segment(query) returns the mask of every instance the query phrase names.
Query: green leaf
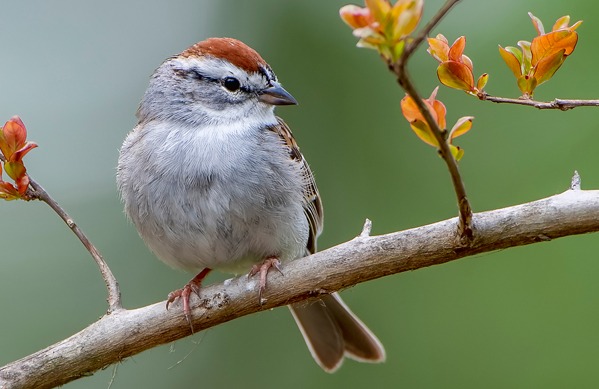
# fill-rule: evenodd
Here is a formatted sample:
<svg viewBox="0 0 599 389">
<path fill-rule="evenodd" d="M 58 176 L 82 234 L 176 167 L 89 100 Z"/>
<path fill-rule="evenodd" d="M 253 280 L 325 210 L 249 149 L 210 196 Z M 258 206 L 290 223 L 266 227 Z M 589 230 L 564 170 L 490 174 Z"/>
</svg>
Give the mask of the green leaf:
<svg viewBox="0 0 599 389">
<path fill-rule="evenodd" d="M 532 67 L 532 60 L 531 43 L 527 41 L 520 41 L 516 44 L 521 48 L 522 52 L 521 68 L 522 70 L 521 74 L 523 75 L 527 74 L 531 71 Z"/>
<path fill-rule="evenodd" d="M 450 151 L 456 161 L 458 161 L 462 158 L 464 154 L 464 150 L 457 146 L 449 144 Z"/>
<path fill-rule="evenodd" d="M 405 46 L 405 40 L 403 39 L 393 46 L 393 60 L 394 62 L 398 61 L 401 56 L 403 53 Z"/>
<path fill-rule="evenodd" d="M 520 78 L 519 76 L 517 83 L 519 88 L 523 94 L 524 97 L 528 98 L 532 97 L 534 90 L 535 89 L 537 85 L 537 81 L 534 77 L 526 76 L 521 76 Z"/>
<path fill-rule="evenodd" d="M 5 162 L 4 167 L 7 174 L 14 180 L 16 180 L 23 176 L 26 172 L 26 170 L 24 165 L 22 161 L 17 161 L 15 162 Z"/>
</svg>

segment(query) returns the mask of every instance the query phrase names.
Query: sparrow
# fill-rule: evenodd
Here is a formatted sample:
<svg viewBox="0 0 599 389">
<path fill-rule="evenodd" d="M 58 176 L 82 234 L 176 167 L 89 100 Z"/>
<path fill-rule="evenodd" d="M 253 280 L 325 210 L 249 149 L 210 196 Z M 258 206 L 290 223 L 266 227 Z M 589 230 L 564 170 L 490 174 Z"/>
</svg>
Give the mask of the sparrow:
<svg viewBox="0 0 599 389">
<path fill-rule="evenodd" d="M 120 150 L 117 171 L 117 185 L 126 213 L 151 251 L 167 265 L 198 274 L 187 284 L 168 295 L 167 306 L 180 298 L 185 316 L 190 321 L 190 294 L 199 293 L 202 280 L 212 269 L 235 274 L 259 275 L 259 295 L 261 299 L 269 269 L 281 270 L 281 264 L 316 252 L 316 243 L 323 226 L 323 207 L 314 177 L 289 128 L 273 111 L 276 106 L 298 104 L 293 96 L 282 87 L 272 69 L 257 52 L 238 40 L 230 38 L 210 38 L 195 44 L 179 54 L 165 60 L 154 72 L 137 111 L 138 124 L 127 136 Z M 315 361 L 328 373 L 340 368 L 345 356 L 363 362 L 381 362 L 385 360 L 385 351 L 380 341 L 347 306 L 336 292 L 311 301 L 289 305 L 291 312 Z"/>
</svg>

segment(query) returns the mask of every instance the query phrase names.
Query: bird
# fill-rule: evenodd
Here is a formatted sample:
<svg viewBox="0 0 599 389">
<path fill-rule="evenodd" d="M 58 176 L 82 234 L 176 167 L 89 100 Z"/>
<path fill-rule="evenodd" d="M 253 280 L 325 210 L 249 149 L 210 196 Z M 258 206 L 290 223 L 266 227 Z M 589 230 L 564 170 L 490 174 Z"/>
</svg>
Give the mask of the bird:
<svg viewBox="0 0 599 389">
<path fill-rule="evenodd" d="M 272 69 L 256 51 L 234 38 L 208 38 L 165 60 L 153 73 L 136 114 L 138 123 L 126 137 L 120 150 L 117 169 L 117 185 L 125 212 L 150 250 L 169 266 L 198 274 L 188 284 L 168 295 L 167 305 L 181 299 L 185 316 L 190 321 L 190 297 L 192 293 L 200 294 L 202 280 L 212 269 L 233 274 L 259 275 L 259 298 L 263 294 L 269 269 L 281 270 L 282 264 L 316 252 L 316 243 L 323 226 L 323 206 L 313 175 L 288 125 L 273 112 L 276 106 L 297 105 L 296 99 L 281 85 Z M 325 372 L 335 372 L 346 357 L 363 362 L 383 362 L 386 357 L 383 345 L 368 327 L 350 310 L 337 293 L 323 295 L 314 301 L 296 303 L 288 306 L 315 361 Z"/>
</svg>

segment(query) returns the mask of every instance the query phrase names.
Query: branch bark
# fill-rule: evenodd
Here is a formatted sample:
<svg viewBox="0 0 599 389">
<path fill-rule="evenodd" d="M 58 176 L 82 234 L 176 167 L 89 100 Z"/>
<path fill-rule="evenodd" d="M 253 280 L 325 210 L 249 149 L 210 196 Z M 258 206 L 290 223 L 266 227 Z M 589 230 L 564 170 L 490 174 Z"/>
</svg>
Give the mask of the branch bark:
<svg viewBox="0 0 599 389">
<path fill-rule="evenodd" d="M 456 159 L 452 155 L 446 138 L 447 136 L 445 129 L 441 129 L 429 110 L 423 102 L 421 97 L 408 73 L 407 64 L 412 55 L 428 35 L 451 9 L 460 1 L 458 0 L 447 0 L 445 3 L 421 31 L 411 42 L 407 44 L 399 60 L 395 62 L 387 61 L 388 69 L 395 74 L 398 83 L 412 99 L 422 114 L 437 141 L 439 148 L 439 154 L 446 163 L 452 182 L 457 199 L 459 215 L 458 229 L 464 245 L 468 245 L 474 234 L 472 226 L 472 210 L 466 192 L 464 183 L 462 179 Z"/>
<path fill-rule="evenodd" d="M 560 237 L 599 231 L 599 190 L 583 191 L 574 182 L 570 189 L 561 194 L 532 202 L 507 208 L 474 214 L 472 220 L 476 233 L 470 245 L 463 246 L 456 228 L 457 218 L 386 235 L 368 237 L 369 227 L 367 222 L 361 234 L 352 240 L 306 258 L 286 264 L 283 269 L 285 276 L 271 272 L 263 306 L 258 303 L 256 280 L 239 277 L 202 289 L 202 299 L 192 298 L 193 327 L 198 331 L 253 313 L 299 301 L 352 286 L 356 284 L 389 275 L 439 264 L 485 252 L 546 241 Z M 163 301 L 143 308 L 128 310 L 122 308 L 111 312 L 78 333 L 49 347 L 0 368 L 0 388 L 51 388 L 90 374 L 102 368 L 153 347 L 191 335 L 190 329 L 179 306 L 167 311 Z"/>
<path fill-rule="evenodd" d="M 96 263 L 99 269 L 106 286 L 108 293 L 107 301 L 109 306 L 109 312 L 115 311 L 122 308 L 121 295 L 118 282 L 99 251 L 92 243 L 86 235 L 76 223 L 58 203 L 42 186 L 29 176 L 30 182 L 30 187 L 28 190 L 29 199 L 36 199 L 45 202 L 65 223 L 76 236 L 90 254 Z M 0 386 L 0 389 L 4 388 Z"/>
<path fill-rule="evenodd" d="M 595 107 L 599 106 L 599 100 L 562 99 L 557 98 L 548 102 L 538 101 L 530 99 L 518 98 L 508 98 L 493 96 L 487 94 L 483 92 L 477 96 L 480 100 L 489 101 L 497 103 L 501 103 L 510 104 L 530 106 L 541 110 L 544 109 L 555 109 L 564 111 L 584 106 Z"/>
</svg>

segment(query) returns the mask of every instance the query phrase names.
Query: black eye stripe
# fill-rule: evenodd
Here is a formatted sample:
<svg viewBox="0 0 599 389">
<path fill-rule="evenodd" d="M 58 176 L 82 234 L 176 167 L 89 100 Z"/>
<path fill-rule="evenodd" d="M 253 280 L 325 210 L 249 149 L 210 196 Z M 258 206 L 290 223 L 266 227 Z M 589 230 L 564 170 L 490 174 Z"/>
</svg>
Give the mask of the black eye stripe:
<svg viewBox="0 0 599 389">
<path fill-rule="evenodd" d="M 200 80 L 205 79 L 210 80 L 212 80 L 201 73 L 195 70 L 191 70 L 190 72 L 189 70 L 189 74 L 192 78 Z"/>
<path fill-rule="evenodd" d="M 251 91 L 250 89 L 242 85 L 240 81 L 236 77 L 228 76 L 222 79 L 219 79 L 212 77 L 207 76 L 194 69 L 190 69 L 190 70 L 186 72 L 186 76 L 197 80 L 202 80 L 221 84 L 224 88 L 231 92 L 236 92 L 241 91 L 246 93 L 250 93 Z M 180 72 L 177 72 L 180 76 L 184 74 L 181 70 Z M 232 82 L 237 84 L 233 86 Z M 229 86 L 227 87 L 226 83 L 229 83 Z M 228 88 L 230 87 L 234 87 L 232 89 Z"/>
</svg>

